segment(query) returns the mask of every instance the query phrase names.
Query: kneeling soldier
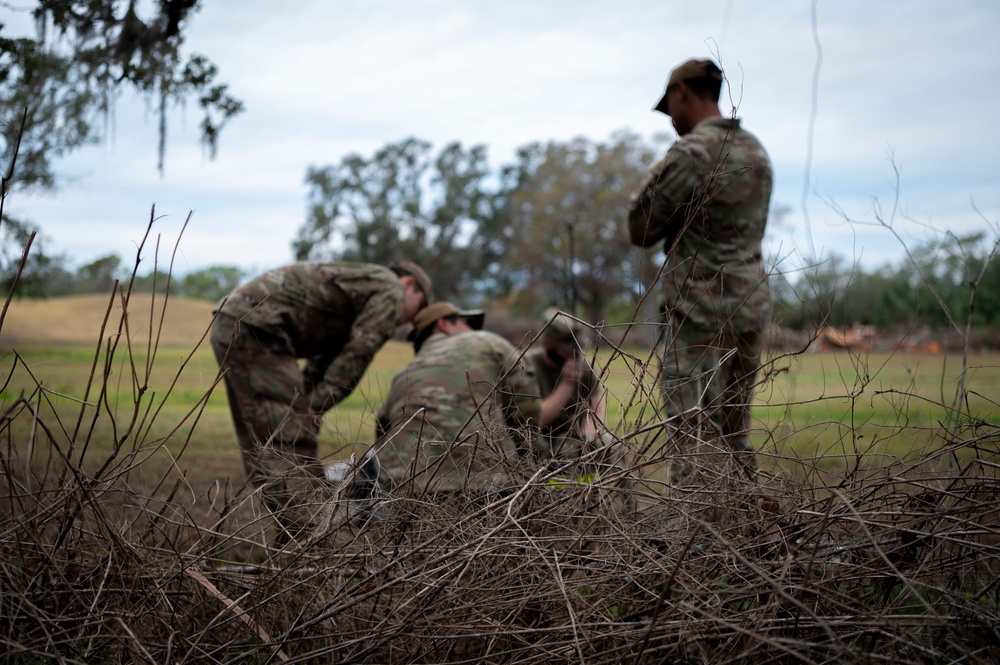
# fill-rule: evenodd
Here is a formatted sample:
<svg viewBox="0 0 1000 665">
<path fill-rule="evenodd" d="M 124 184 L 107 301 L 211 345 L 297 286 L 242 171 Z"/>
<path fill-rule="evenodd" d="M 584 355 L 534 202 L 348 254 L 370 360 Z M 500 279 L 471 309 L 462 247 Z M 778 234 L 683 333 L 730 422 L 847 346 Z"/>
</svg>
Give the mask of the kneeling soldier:
<svg viewBox="0 0 1000 665">
<path fill-rule="evenodd" d="M 479 493 L 501 491 L 511 485 L 507 471 L 530 453 L 535 440 L 540 406 L 535 378 L 511 344 L 496 334 L 480 330 L 484 316 L 482 312 L 459 311 L 452 303 L 438 302 L 422 310 L 416 317 L 412 335 L 416 356 L 403 372 L 396 376 L 377 418 L 374 457 L 378 465 L 378 485 L 385 490 L 446 493 L 468 490 Z"/>
</svg>

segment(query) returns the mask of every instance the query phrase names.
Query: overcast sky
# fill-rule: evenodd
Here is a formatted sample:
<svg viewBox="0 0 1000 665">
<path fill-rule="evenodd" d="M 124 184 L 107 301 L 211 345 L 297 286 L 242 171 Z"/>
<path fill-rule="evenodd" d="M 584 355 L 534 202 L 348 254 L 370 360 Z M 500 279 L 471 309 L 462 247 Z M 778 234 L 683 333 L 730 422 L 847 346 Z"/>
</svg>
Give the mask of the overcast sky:
<svg viewBox="0 0 1000 665">
<path fill-rule="evenodd" d="M 157 116 L 154 109 L 126 95 L 118 105 L 109 142 L 78 152 L 58 164 L 59 191 L 43 196 L 15 193 L 7 199 L 6 212 L 39 225 L 55 250 L 66 252 L 79 264 L 114 251 L 131 261 L 155 203 L 161 244 L 171 248 L 189 211 L 193 213 L 179 249 L 177 269 L 182 272 L 224 263 L 256 272 L 292 261 L 290 244 L 305 215 L 305 171 L 309 165 L 334 164 L 351 151 L 367 155 L 385 144 L 411 135 L 431 141 L 436 149 L 453 140 L 487 145 L 494 168 L 510 161 L 517 147 L 535 140 L 605 139 L 625 127 L 647 137 L 671 130 L 668 118 L 651 111 L 671 68 L 688 57 L 719 57 L 731 84 L 732 105 L 724 90 L 723 113 L 732 107 L 769 150 L 776 174 L 772 206 L 788 206 L 789 213 L 768 231 L 772 250 L 795 267 L 810 253 L 807 225 L 818 253 L 835 252 L 870 267 L 901 259 L 902 247 L 887 230 L 874 225 L 878 208 L 889 222 L 896 194 L 894 165 L 901 176 L 894 225 L 911 244 L 944 230 L 997 232 L 1000 215 L 1000 125 L 995 118 L 1000 108 L 1000 3 L 990 0 L 879 2 L 871 0 L 819 0 L 816 11 L 819 43 L 822 49 L 809 189 L 804 189 L 814 73 L 817 61 L 808 0 L 668 2 L 664 0 L 506 0 L 502 2 L 442 0 L 303 0 L 279 4 L 255 0 L 207 0 L 188 26 L 186 50 L 208 55 L 247 110 L 222 131 L 218 157 L 210 161 L 198 143 L 198 108 L 178 109 L 170 115 L 165 175 L 156 172 Z M 0 18 L 8 27 L 30 23 L 4 5 Z"/>
</svg>

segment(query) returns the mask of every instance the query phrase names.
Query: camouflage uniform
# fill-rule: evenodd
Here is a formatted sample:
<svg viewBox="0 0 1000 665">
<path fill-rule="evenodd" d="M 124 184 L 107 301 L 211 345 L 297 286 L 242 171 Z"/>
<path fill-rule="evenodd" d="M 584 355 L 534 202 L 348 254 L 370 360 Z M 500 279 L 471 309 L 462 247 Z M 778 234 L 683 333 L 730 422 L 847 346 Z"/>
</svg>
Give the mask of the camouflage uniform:
<svg viewBox="0 0 1000 665">
<path fill-rule="evenodd" d="M 403 314 L 404 291 L 397 275 L 385 267 L 366 264 L 304 262 L 272 270 L 237 288 L 218 305 L 218 315 L 212 329 L 212 346 L 225 375 L 227 393 L 248 480 L 255 485 L 264 487 L 264 497 L 270 508 L 279 512 L 296 491 L 315 488 L 324 471 L 317 458 L 317 439 L 321 414 L 348 396 L 356 386 L 376 352 L 392 336 Z M 297 363 L 298 358 L 309 358 L 302 370 Z"/>
<path fill-rule="evenodd" d="M 711 118 L 701 121 L 670 148 L 664 159 L 654 165 L 631 199 L 628 218 L 632 243 L 646 247 L 663 240 L 667 258 L 661 277 L 665 291 L 666 338 L 661 366 L 661 384 L 668 418 L 700 406 L 714 428 L 734 450 L 747 452 L 746 461 L 753 464 L 749 436 L 751 392 L 759 366 L 762 334 L 769 318 L 770 300 L 766 273 L 762 264 L 761 250 L 772 187 L 772 170 L 768 156 L 757 139 L 741 128 L 739 119 Z M 684 417 L 699 414 L 696 408 Z"/>
<path fill-rule="evenodd" d="M 490 332 L 474 331 L 452 335 L 436 334 L 430 336 L 404 371 L 395 377 L 384 404 L 377 416 L 375 453 L 379 467 L 379 486 L 392 490 L 413 480 L 413 488 L 445 493 L 468 489 L 474 491 L 498 490 L 509 484 L 506 471 L 530 450 L 535 438 L 533 423 L 537 423 L 540 409 L 534 374 L 518 358 L 517 350 L 504 339 Z"/>
<path fill-rule="evenodd" d="M 601 389 L 598 376 L 591 366 L 582 359 L 565 361 L 578 363 L 578 377 L 575 383 L 575 391 L 566 407 L 553 422 L 541 429 L 541 434 L 548 447 L 547 454 L 559 458 L 566 458 L 574 456 L 574 451 L 565 449 L 568 441 L 582 442 L 583 437 L 579 429 L 581 423 L 588 410 L 592 397 L 600 394 Z M 534 348 L 525 355 L 524 362 L 533 370 L 538 383 L 540 394 L 543 399 L 551 395 L 559 381 L 562 371 L 562 366 L 555 366 L 546 360 L 546 350 L 542 348 Z"/>
</svg>

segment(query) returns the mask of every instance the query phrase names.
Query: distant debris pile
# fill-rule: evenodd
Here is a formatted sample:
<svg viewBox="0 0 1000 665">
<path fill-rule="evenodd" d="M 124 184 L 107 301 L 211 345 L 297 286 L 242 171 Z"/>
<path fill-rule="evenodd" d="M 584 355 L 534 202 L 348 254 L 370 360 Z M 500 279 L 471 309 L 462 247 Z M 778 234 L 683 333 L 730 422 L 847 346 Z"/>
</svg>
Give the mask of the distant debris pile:
<svg viewBox="0 0 1000 665">
<path fill-rule="evenodd" d="M 925 328 L 904 332 L 882 330 L 870 325 L 857 324 L 845 329 L 828 326 L 821 327 L 810 332 L 772 325 L 766 333 L 766 344 L 771 348 L 791 353 L 802 352 L 829 352 L 841 350 L 860 352 L 891 352 L 916 353 L 934 355 L 962 349 L 962 339 L 953 339 L 954 335 Z M 984 344 L 974 339 L 969 341 L 972 349 L 990 348 L 990 344 Z"/>
<path fill-rule="evenodd" d="M 876 330 L 874 326 L 856 324 L 849 329 L 842 331 L 830 326 L 823 329 L 821 334 L 816 341 L 819 351 L 826 351 L 840 349 L 873 350 L 877 339 Z"/>
<path fill-rule="evenodd" d="M 929 328 L 903 334 L 880 331 L 875 326 L 856 324 L 850 328 L 842 330 L 829 326 L 822 329 L 810 349 L 816 351 L 833 351 L 841 349 L 861 351 L 920 353 L 935 355 L 941 353 L 944 347 Z"/>
</svg>

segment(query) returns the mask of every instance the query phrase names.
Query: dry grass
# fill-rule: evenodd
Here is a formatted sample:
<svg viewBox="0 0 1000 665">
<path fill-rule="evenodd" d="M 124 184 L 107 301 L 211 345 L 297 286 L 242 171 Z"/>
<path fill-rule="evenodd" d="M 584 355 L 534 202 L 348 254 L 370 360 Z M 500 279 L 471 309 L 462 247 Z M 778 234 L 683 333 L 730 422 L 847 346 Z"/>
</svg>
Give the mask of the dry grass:
<svg viewBox="0 0 1000 665">
<path fill-rule="evenodd" d="M 42 299 L 15 299 L 11 301 L 0 339 L 0 344 L 10 347 L 25 344 L 49 346 L 56 344 L 90 345 L 99 338 L 106 313 L 120 320 L 122 313 L 121 300 L 111 300 L 107 294 L 88 294 Z M 164 296 L 147 293 L 132 294 L 129 300 L 131 335 L 149 340 L 151 332 L 162 346 L 183 346 L 191 349 L 203 335 L 212 319 L 213 304 L 205 301 L 173 296 L 168 299 L 162 329 L 160 324 L 164 303 Z"/>
<path fill-rule="evenodd" d="M 5 397 L 0 416 L 0 636 L 9 662 L 370 662 L 636 663 L 669 662 L 996 662 L 1000 655 L 1000 532 L 997 425 L 968 413 L 946 422 L 896 423 L 883 433 L 887 439 L 916 431 L 928 444 L 874 466 L 848 463 L 865 456 L 855 441 L 864 423 L 840 422 L 844 467 L 830 472 L 814 457 L 771 446 L 773 461 L 756 484 L 740 480 L 727 453 L 706 446 L 693 461 L 699 468 L 682 483 L 667 481 L 673 454 L 649 405 L 654 398 L 649 360 L 608 352 L 628 373 L 614 389 L 622 435 L 638 453 L 629 468 L 588 483 L 565 482 L 572 468 L 526 466 L 508 469 L 513 489 L 504 495 L 455 497 L 447 501 L 402 494 L 386 497 L 383 518 L 361 524 L 334 520 L 299 542 L 277 545 L 271 520 L 241 485 L 191 480 L 187 470 L 213 464 L 191 445 L 218 397 L 208 395 L 215 377 L 206 378 L 205 392 L 170 408 L 171 373 L 155 373 L 156 338 L 110 334 L 95 352 L 90 387 L 68 408 L 40 382 Z M 799 422 L 765 420 L 761 436 L 774 443 Z M 154 332 L 160 323 L 141 305 L 137 315 Z M 872 393 L 845 391 L 859 408 Z M 131 330 L 117 312 L 107 328 Z M 177 375 L 194 362 L 182 354 Z"/>
</svg>

